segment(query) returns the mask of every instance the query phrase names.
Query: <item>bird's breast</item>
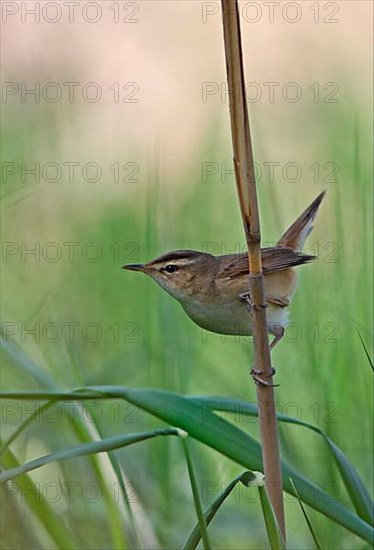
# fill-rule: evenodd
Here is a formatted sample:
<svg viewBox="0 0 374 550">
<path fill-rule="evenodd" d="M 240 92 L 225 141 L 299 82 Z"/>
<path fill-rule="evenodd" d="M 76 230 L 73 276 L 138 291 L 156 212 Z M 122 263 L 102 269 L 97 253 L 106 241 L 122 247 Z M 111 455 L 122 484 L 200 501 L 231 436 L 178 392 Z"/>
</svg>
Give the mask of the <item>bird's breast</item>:
<svg viewBox="0 0 374 550">
<path fill-rule="evenodd" d="M 189 317 L 198 325 L 204 329 L 217 333 L 231 335 L 239 335 L 247 336 L 253 334 L 253 318 L 247 304 L 243 301 L 237 299 L 236 301 L 226 302 L 222 302 L 218 304 L 203 304 L 197 301 L 190 301 L 182 304 L 182 306 Z M 268 331 L 272 332 L 274 328 L 279 326 L 286 327 L 288 320 L 288 313 L 286 309 L 268 303 L 267 316 Z"/>
</svg>

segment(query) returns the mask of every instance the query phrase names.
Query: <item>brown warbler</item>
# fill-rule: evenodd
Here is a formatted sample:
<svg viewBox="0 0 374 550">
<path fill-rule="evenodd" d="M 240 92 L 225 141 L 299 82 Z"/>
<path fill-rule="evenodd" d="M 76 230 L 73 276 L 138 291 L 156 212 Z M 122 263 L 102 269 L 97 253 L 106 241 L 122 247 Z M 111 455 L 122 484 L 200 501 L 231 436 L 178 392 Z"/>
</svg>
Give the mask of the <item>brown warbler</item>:
<svg viewBox="0 0 374 550">
<path fill-rule="evenodd" d="M 249 283 L 248 253 L 215 256 L 202 252 L 190 250 L 176 250 L 165 254 L 144 264 L 135 264 L 123 265 L 124 269 L 141 272 L 151 277 L 167 292 L 178 300 L 189 317 L 202 328 L 217 333 L 233 335 L 252 335 L 251 304 L 248 291 Z M 326 192 L 322 192 L 284 233 L 274 247 L 261 249 L 267 316 L 268 332 L 275 336 L 270 346 L 271 350 L 281 339 L 288 321 L 287 308 L 296 289 L 297 279 L 294 267 L 312 261 L 315 257 L 301 252 L 307 237 L 312 229 L 312 224 Z"/>
</svg>

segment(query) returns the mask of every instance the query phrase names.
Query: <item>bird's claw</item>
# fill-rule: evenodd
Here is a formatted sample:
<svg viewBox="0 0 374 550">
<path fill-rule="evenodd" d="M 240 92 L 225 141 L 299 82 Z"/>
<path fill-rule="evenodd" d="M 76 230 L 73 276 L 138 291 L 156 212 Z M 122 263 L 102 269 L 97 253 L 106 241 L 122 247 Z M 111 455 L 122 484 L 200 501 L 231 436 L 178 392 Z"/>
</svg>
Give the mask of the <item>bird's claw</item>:
<svg viewBox="0 0 374 550">
<path fill-rule="evenodd" d="M 249 292 L 247 292 L 239 294 L 239 298 L 242 300 L 247 302 L 249 309 L 252 309 L 258 311 L 260 307 L 261 308 L 265 308 L 264 309 L 268 307 L 268 305 L 267 303 L 261 304 L 260 303 L 258 307 L 256 304 L 255 305 L 251 299 L 250 294 Z"/>
<path fill-rule="evenodd" d="M 276 387 L 280 385 L 278 384 L 274 384 L 265 380 L 259 377 L 265 373 L 262 371 L 256 370 L 253 366 L 250 372 L 250 373 L 255 383 L 264 387 Z M 273 376 L 276 372 L 275 368 L 271 368 L 271 376 Z"/>
</svg>

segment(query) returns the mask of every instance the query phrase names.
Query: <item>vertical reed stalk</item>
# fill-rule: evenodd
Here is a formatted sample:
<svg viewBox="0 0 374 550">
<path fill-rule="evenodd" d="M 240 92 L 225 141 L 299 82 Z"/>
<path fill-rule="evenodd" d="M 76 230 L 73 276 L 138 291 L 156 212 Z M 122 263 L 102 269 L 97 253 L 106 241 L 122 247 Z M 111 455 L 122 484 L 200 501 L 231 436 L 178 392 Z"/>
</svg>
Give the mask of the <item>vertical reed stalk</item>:
<svg viewBox="0 0 374 550">
<path fill-rule="evenodd" d="M 262 379 L 272 384 L 272 370 L 266 322 L 265 298 L 261 256 L 261 238 L 252 146 L 246 98 L 239 13 L 237 0 L 221 0 L 222 4 L 225 52 L 230 106 L 230 112 L 236 182 L 248 249 L 248 256 L 250 273 L 249 282 L 253 319 L 255 369 L 259 372 Z M 262 448 L 263 464 L 267 490 L 275 512 L 282 534 L 285 539 L 285 528 L 278 432 L 276 416 L 274 389 L 271 385 L 267 386 L 257 384 L 257 398 Z"/>
</svg>

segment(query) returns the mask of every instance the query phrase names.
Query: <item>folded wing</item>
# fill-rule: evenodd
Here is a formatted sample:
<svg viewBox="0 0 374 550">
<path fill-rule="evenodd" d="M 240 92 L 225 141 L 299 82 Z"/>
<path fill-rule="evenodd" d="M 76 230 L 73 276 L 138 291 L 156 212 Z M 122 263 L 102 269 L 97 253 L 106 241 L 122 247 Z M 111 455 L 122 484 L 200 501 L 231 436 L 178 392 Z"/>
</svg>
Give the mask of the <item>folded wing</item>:
<svg viewBox="0 0 374 550">
<path fill-rule="evenodd" d="M 261 250 L 263 272 L 265 275 L 307 263 L 315 259 L 315 256 L 301 253 L 288 248 L 278 247 L 269 247 Z M 234 278 L 249 274 L 248 257 L 247 253 L 236 255 L 226 256 L 226 260 L 217 274 L 218 278 Z"/>
</svg>

